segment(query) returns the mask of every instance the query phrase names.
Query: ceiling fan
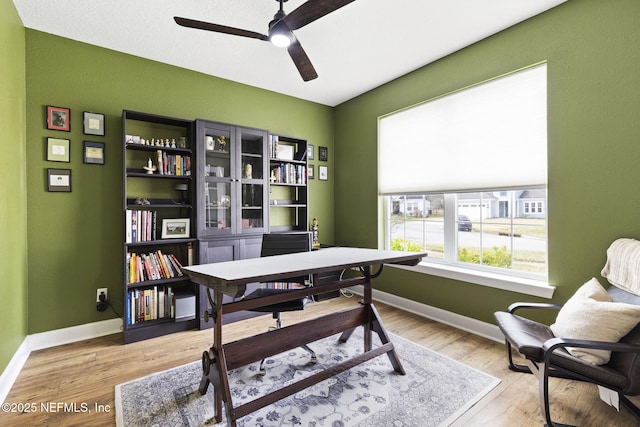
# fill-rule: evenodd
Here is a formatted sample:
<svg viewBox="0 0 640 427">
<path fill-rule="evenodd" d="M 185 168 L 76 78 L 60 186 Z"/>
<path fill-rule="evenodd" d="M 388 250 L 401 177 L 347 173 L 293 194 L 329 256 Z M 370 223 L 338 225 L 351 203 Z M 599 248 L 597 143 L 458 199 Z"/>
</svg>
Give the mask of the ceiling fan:
<svg viewBox="0 0 640 427">
<path fill-rule="evenodd" d="M 275 45 L 281 47 L 287 47 L 288 52 L 304 81 L 309 81 L 318 77 L 317 73 L 304 50 L 295 36 L 292 32 L 356 0 L 309 0 L 288 14 L 283 11 L 283 3 L 289 0 L 277 0 L 280 6 L 272 21 L 268 25 L 268 35 L 255 32 L 186 18 L 174 17 L 175 22 L 179 25 L 186 27 L 258 39 L 265 41 L 270 41 Z"/>
</svg>

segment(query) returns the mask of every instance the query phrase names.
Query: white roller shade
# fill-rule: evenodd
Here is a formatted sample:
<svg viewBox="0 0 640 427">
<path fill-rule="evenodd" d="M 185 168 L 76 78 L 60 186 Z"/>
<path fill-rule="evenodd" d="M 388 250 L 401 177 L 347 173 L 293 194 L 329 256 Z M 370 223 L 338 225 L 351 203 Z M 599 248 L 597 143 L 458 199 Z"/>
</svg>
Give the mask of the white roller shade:
<svg viewBox="0 0 640 427">
<path fill-rule="evenodd" d="M 380 118 L 378 133 L 379 194 L 399 194 L 433 192 L 448 192 L 547 185 L 547 130 L 546 63 L 507 75 Z"/>
</svg>

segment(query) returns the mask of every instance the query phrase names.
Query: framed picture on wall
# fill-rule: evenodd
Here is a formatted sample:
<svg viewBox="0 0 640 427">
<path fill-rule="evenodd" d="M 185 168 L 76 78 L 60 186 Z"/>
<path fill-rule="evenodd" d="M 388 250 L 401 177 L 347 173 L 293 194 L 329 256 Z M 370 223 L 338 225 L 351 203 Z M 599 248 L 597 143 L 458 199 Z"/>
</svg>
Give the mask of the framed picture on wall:
<svg viewBox="0 0 640 427">
<path fill-rule="evenodd" d="M 315 159 L 314 152 L 315 147 L 311 144 L 308 144 L 307 149 L 307 159 L 309 160 L 313 160 Z"/>
<path fill-rule="evenodd" d="M 92 135 L 105 136 L 105 118 L 104 114 L 95 113 L 89 112 L 84 112 L 84 118 L 83 123 L 84 127 L 83 132 L 88 135 Z"/>
<path fill-rule="evenodd" d="M 319 146 L 318 151 L 318 156 L 320 161 L 328 161 L 328 147 Z"/>
<path fill-rule="evenodd" d="M 66 162 L 70 162 L 70 139 L 47 138 L 47 155 L 46 160 L 49 161 Z"/>
<path fill-rule="evenodd" d="M 71 169 L 56 169 L 48 168 L 47 171 L 47 188 L 49 192 L 71 192 Z"/>
<path fill-rule="evenodd" d="M 315 166 L 311 164 L 308 165 L 307 173 L 307 177 L 310 181 L 311 180 L 315 179 Z"/>
<path fill-rule="evenodd" d="M 319 166 L 319 180 L 324 180 L 324 181 L 328 180 L 328 167 L 326 166 Z"/>
<path fill-rule="evenodd" d="M 69 132 L 70 130 L 70 109 L 68 108 L 52 106 L 46 106 L 46 119 L 47 129 L 53 130 L 57 130 Z"/>
<path fill-rule="evenodd" d="M 91 164 L 99 164 L 104 165 L 105 162 L 104 151 L 105 144 L 101 142 L 84 141 L 84 163 Z"/>
</svg>

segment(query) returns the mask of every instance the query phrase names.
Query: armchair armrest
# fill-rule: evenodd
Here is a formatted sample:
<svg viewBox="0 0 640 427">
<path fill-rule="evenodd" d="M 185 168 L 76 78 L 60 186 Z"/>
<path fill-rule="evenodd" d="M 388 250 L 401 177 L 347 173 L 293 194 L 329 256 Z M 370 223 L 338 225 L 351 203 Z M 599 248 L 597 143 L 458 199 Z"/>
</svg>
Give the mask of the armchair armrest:
<svg viewBox="0 0 640 427">
<path fill-rule="evenodd" d="M 522 309 L 529 309 L 552 310 L 560 310 L 563 305 L 557 304 L 542 303 L 522 302 L 518 302 L 511 304 L 508 308 L 508 312 L 512 314 L 516 312 L 517 310 Z"/>
<path fill-rule="evenodd" d="M 585 340 L 562 338 L 551 338 L 544 343 L 542 347 L 544 362 L 548 362 L 554 350 L 561 348 L 571 347 L 578 348 L 588 348 L 600 350 L 606 350 L 618 352 L 633 352 L 640 353 L 640 347 L 639 345 L 616 342 L 605 342 L 601 341 Z"/>
</svg>

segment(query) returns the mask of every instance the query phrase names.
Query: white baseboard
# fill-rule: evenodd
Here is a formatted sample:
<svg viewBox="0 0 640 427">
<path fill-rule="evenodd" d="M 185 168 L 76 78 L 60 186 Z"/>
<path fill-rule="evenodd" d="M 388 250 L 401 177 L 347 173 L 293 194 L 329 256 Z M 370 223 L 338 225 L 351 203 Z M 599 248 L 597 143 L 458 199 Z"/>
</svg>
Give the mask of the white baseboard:
<svg viewBox="0 0 640 427">
<path fill-rule="evenodd" d="M 386 304 L 420 316 L 472 333 L 500 343 L 504 343 L 504 336 L 500 330 L 496 325 L 485 322 L 411 300 L 388 293 L 373 289 L 372 296 L 375 301 L 379 301 Z M 363 294 L 363 286 L 353 286 L 350 290 L 359 295 Z"/>
<path fill-rule="evenodd" d="M 81 325 L 29 335 L 27 338 L 29 342 L 29 349 L 33 351 L 84 340 L 117 333 L 122 332 L 122 319 L 117 318 Z"/>
<path fill-rule="evenodd" d="M 112 319 L 108 320 L 34 334 L 25 337 L 23 341 L 5 369 L 0 376 L 0 402 L 4 402 L 8 394 L 32 351 L 39 350 L 56 346 L 107 335 L 118 333 L 122 331 L 122 319 Z"/>
<path fill-rule="evenodd" d="M 29 356 L 31 350 L 28 347 L 28 337 L 26 337 L 18 348 L 9 362 L 9 363 L 0 376 L 0 403 L 4 402 L 7 396 Z"/>
</svg>

